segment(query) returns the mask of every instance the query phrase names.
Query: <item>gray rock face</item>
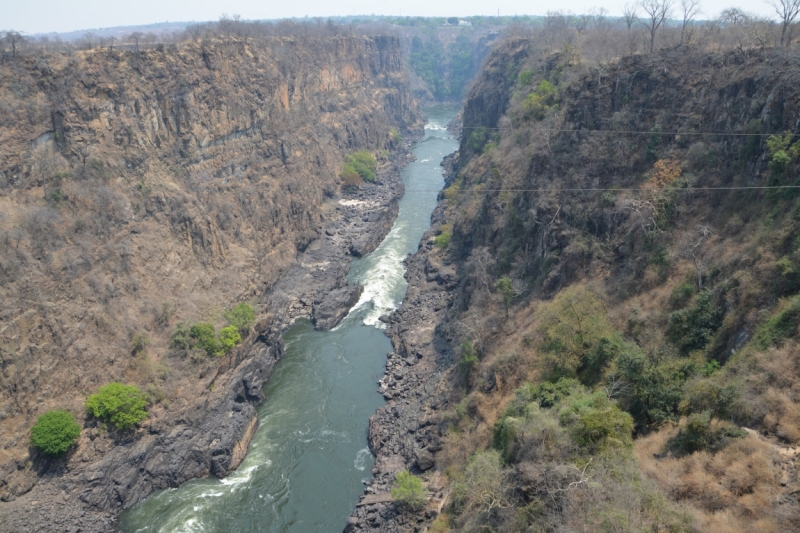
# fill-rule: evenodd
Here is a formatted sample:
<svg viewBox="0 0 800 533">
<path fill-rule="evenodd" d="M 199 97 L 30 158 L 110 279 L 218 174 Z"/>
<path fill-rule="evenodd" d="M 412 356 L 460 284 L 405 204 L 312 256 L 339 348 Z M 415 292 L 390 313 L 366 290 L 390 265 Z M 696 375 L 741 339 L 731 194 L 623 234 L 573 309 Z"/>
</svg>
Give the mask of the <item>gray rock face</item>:
<svg viewBox="0 0 800 533">
<path fill-rule="evenodd" d="M 435 460 L 433 454 L 427 449 L 421 449 L 416 454 L 416 459 L 417 467 L 422 471 L 428 470 L 434 466 Z"/>
<path fill-rule="evenodd" d="M 315 302 L 313 307 L 312 316 L 312 321 L 317 329 L 326 330 L 331 329 L 337 325 L 347 314 L 349 310 L 359 299 L 363 291 L 363 286 L 359 285 L 355 286 L 347 286 L 330 292 L 323 296 L 319 303 Z"/>
<path fill-rule="evenodd" d="M 383 239 L 383 237 L 390 229 L 397 215 L 398 209 L 397 203 L 393 203 L 382 207 L 371 212 L 362 219 L 365 232 L 353 238 L 350 243 L 349 250 L 350 254 L 356 257 L 361 257 L 374 250 L 379 246 Z"/>
</svg>

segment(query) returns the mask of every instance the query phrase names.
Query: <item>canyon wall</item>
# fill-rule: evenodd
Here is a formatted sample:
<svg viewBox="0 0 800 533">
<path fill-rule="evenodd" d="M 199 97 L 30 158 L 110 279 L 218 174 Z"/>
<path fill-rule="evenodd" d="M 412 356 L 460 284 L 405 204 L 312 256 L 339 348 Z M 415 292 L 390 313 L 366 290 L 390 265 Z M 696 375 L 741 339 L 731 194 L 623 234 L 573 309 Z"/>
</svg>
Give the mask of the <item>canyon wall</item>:
<svg viewBox="0 0 800 533">
<path fill-rule="evenodd" d="M 379 179 L 396 165 L 401 136 L 419 128 L 419 113 L 408 89 L 399 40 L 393 37 L 299 36 L 191 41 L 144 52 L 94 50 L 65 55 L 21 55 L 0 65 L 0 392 L 0 499 L 9 502 L 46 480 L 28 499 L 63 493 L 66 508 L 84 507 L 98 513 L 99 525 L 158 488 L 173 486 L 194 476 L 226 473 L 238 464 L 254 427 L 254 404 L 262 400 L 261 385 L 281 353 L 280 332 L 290 295 L 271 301 L 268 296 L 277 279 L 297 266 L 297 257 L 322 235 L 326 225 L 354 214 L 332 208 L 340 193 L 339 171 L 346 154 L 363 148 L 378 155 Z M 244 300 L 256 305 L 257 323 L 246 341 L 223 361 L 174 351 L 169 344 L 177 322 L 207 321 L 223 325 L 222 310 Z M 137 384 L 150 395 L 149 420 L 134 432 L 118 433 L 85 417 L 85 397 L 112 380 Z M 30 429 L 39 414 L 55 408 L 71 410 L 85 427 L 75 450 L 62 459 L 46 459 L 29 447 Z M 402 187 L 394 183 L 377 210 L 386 220 L 372 225 L 385 232 L 391 222 Z M 340 285 L 348 266 L 343 265 L 332 283 Z M 55 493 L 45 487 L 66 479 Z"/>
</svg>

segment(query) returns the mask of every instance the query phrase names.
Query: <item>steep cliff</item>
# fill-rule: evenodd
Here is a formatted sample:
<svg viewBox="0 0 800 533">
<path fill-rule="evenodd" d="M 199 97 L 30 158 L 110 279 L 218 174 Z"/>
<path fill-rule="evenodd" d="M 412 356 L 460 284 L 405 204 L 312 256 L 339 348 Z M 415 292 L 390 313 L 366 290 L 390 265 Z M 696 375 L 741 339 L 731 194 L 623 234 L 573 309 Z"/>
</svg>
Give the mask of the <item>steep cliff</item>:
<svg viewBox="0 0 800 533">
<path fill-rule="evenodd" d="M 197 475 L 223 475 L 240 462 L 255 423 L 253 404 L 263 400 L 260 387 L 281 352 L 279 334 L 295 315 L 310 315 L 315 289 L 329 291 L 345 283 L 348 243 L 330 239 L 335 261 L 319 283 L 301 287 L 312 298 L 308 306 L 296 303 L 302 292 L 290 283 L 275 294 L 275 282 L 285 273 L 302 268 L 302 251 L 319 254 L 323 229 L 369 215 L 374 223 L 353 225 L 365 250 L 389 228 L 403 186 L 391 177 L 400 147 L 396 131 L 413 132 L 418 126 L 418 112 L 407 88 L 399 40 L 389 37 L 301 36 L 246 39 L 224 38 L 184 43 L 146 52 L 89 51 L 67 55 L 24 55 L 0 65 L 0 287 L 3 301 L 0 334 L 0 450 L 0 498 L 6 502 L 30 490 L 42 476 L 70 481 L 64 502 L 112 512 L 135 503 L 155 488 L 171 486 Z M 242 300 L 257 304 L 257 323 L 243 345 L 222 360 L 177 353 L 168 346 L 176 323 L 204 320 L 222 325 L 222 310 Z M 152 398 L 148 421 L 136 432 L 116 433 L 83 418 L 86 395 L 114 379 L 140 385 Z M 30 427 L 40 413 L 56 408 L 69 409 L 86 425 L 76 450 L 63 459 L 48 460 L 29 448 Z M 379 180 L 355 195 L 363 200 L 335 208 L 340 192 L 339 173 L 345 155 L 361 148 L 377 153 Z M 44 487 L 38 498 L 50 499 Z"/>
<path fill-rule="evenodd" d="M 409 263 L 409 295 L 389 327 L 397 354 L 390 360 L 383 383 L 394 403 L 379 411 L 371 423 L 370 442 L 377 455 L 377 488 L 388 491 L 396 472 L 406 467 L 425 478 L 432 493 L 424 514 L 400 513 L 401 507 L 376 502 L 355 514 L 351 530 L 405 531 L 443 511 L 433 529 L 465 531 L 665 530 L 702 531 L 795 530 L 798 518 L 798 325 L 798 168 L 796 72 L 789 66 L 793 60 L 778 50 L 757 53 L 716 52 L 686 47 L 619 59 L 592 70 L 576 54 L 542 54 L 535 41 L 514 38 L 497 47 L 465 104 L 462 141 L 428 239 Z M 403 373 L 424 379 L 393 379 Z"/>
</svg>

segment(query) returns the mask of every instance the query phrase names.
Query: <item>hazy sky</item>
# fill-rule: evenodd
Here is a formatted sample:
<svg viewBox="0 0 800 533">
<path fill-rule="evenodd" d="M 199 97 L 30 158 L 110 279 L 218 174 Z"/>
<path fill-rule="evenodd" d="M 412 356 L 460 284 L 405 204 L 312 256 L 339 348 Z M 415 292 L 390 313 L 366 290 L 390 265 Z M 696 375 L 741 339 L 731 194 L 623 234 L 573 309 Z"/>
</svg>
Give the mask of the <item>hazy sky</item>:
<svg viewBox="0 0 800 533">
<path fill-rule="evenodd" d="M 200 21 L 217 20 L 222 13 L 239 14 L 245 19 L 271 19 L 289 17 L 373 14 L 384 15 L 435 16 L 497 15 L 498 9 L 501 15 L 527 14 L 540 15 L 551 9 L 560 9 L 574 13 L 584 13 L 596 6 L 605 7 L 611 15 L 619 15 L 626 0 L 561 0 L 557 2 L 506 0 L 408 0 L 402 1 L 368 0 L 339 0 L 334 2 L 318 0 L 124 0 L 0 0 L 0 29 L 13 29 L 27 33 L 62 32 L 85 29 L 154 23 L 168 21 Z M 774 12 L 764 0 L 745 2 L 741 0 L 702 0 L 704 18 L 714 17 L 724 8 L 735 6 L 770 17 Z"/>
</svg>

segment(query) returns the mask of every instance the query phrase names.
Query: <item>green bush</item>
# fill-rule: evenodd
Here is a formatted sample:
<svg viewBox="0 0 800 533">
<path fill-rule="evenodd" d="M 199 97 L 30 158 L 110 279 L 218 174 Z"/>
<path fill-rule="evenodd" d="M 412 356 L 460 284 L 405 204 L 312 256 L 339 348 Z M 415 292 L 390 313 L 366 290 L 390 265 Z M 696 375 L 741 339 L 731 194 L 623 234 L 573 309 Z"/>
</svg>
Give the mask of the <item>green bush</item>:
<svg viewBox="0 0 800 533">
<path fill-rule="evenodd" d="M 237 345 L 242 342 L 242 338 L 235 326 L 232 325 L 221 329 L 220 334 L 220 344 L 224 353 L 228 353 Z"/>
<path fill-rule="evenodd" d="M 411 474 L 406 470 L 398 473 L 391 491 L 392 499 L 401 505 L 414 510 L 422 509 L 425 506 L 427 499 L 423 488 L 421 479 Z"/>
<path fill-rule="evenodd" d="M 733 439 L 744 438 L 747 434 L 743 429 L 725 424 L 719 426 L 715 429 L 712 428 L 712 416 L 709 411 L 689 415 L 684 425 L 680 428 L 679 433 L 668 441 L 667 447 L 679 456 L 705 450 L 716 452 L 723 448 Z"/>
<path fill-rule="evenodd" d="M 31 431 L 31 444 L 46 455 L 57 456 L 66 452 L 80 436 L 81 428 L 76 422 L 72 414 L 64 410 L 53 410 L 39 416 Z"/>
<path fill-rule="evenodd" d="M 87 410 L 94 417 L 112 424 L 122 430 L 130 428 L 147 418 L 147 413 L 145 409 L 147 402 L 147 396 L 137 387 L 133 385 L 125 385 L 118 382 L 113 382 L 100 388 L 97 393 L 89 396 L 86 403 Z"/>
<path fill-rule="evenodd" d="M 253 307 L 248 302 L 242 302 L 235 307 L 224 312 L 224 317 L 231 326 L 235 326 L 242 335 L 246 335 L 253 323 L 254 323 L 255 315 Z"/>
<path fill-rule="evenodd" d="M 576 376 L 580 368 L 588 363 L 591 355 L 598 345 L 601 339 L 614 333 L 608 321 L 604 304 L 593 292 L 581 286 L 575 285 L 560 291 L 552 301 L 542 306 L 538 312 L 541 319 L 538 330 L 543 339 L 540 346 L 542 362 L 551 378 Z"/>
<path fill-rule="evenodd" d="M 434 245 L 438 248 L 445 248 L 449 245 L 452 235 L 452 225 L 448 224 L 442 224 L 440 228 L 440 234 L 435 237 L 434 241 Z"/>
<path fill-rule="evenodd" d="M 469 152 L 482 153 L 484 146 L 489 141 L 489 132 L 487 128 L 482 126 L 475 129 L 470 135 L 467 140 L 466 147 Z"/>
<path fill-rule="evenodd" d="M 460 345 L 462 357 L 458 364 L 468 372 L 472 370 L 477 364 L 479 359 L 477 350 L 476 350 L 472 341 L 465 341 Z"/>
<path fill-rule="evenodd" d="M 171 338 L 170 345 L 171 347 L 183 350 L 188 350 L 190 346 L 190 341 L 191 339 L 189 330 L 183 322 L 179 322 L 176 326 L 176 330 Z"/>
<path fill-rule="evenodd" d="M 220 356 L 223 352 L 222 345 L 216 337 L 214 324 L 201 322 L 193 325 L 190 329 L 190 338 L 194 340 L 196 346 L 203 350 L 210 356 Z"/>
<path fill-rule="evenodd" d="M 691 360 L 662 357 L 650 357 L 635 345 L 628 345 L 616 358 L 616 374 L 627 386 L 624 397 L 624 403 L 627 411 L 631 413 L 639 427 L 644 428 L 660 425 L 666 421 L 675 419 L 679 403 L 682 399 L 685 381 L 694 369 Z"/>
<path fill-rule="evenodd" d="M 364 181 L 372 182 L 376 179 L 377 162 L 374 156 L 369 151 L 361 150 L 348 155 L 346 158 L 344 166 L 340 176 L 343 180 L 349 180 L 354 173 L 359 175 Z"/>
<path fill-rule="evenodd" d="M 524 70 L 519 73 L 518 78 L 518 82 L 520 87 L 524 87 L 530 84 L 532 80 L 534 73 L 532 70 Z"/>
<path fill-rule="evenodd" d="M 713 337 L 716 332 L 722 325 L 724 317 L 724 309 L 715 302 L 714 294 L 707 288 L 697 294 L 693 307 L 676 311 L 670 314 L 667 332 L 667 338 L 683 352 L 687 354 L 693 351 L 703 349 Z"/>
<path fill-rule="evenodd" d="M 555 87 L 546 80 L 542 80 L 539 84 L 537 88 L 526 97 L 523 102 L 523 108 L 527 116 L 531 117 L 538 121 L 544 120 L 547 112 L 557 107 L 557 103 L 558 93 Z"/>
<path fill-rule="evenodd" d="M 510 305 L 513 293 L 513 287 L 512 280 L 507 276 L 503 276 L 495 283 L 495 287 L 499 290 L 502 295 L 506 316 L 508 316 L 508 312 Z"/>
<path fill-rule="evenodd" d="M 529 404 L 534 403 L 543 408 L 550 408 L 561 402 L 565 398 L 573 393 L 583 391 L 583 388 L 576 379 L 562 378 L 555 382 L 545 382 L 538 384 L 528 384 L 524 385 L 515 391 L 515 396 L 508 408 L 506 412 L 507 415 L 521 415 Z"/>
<path fill-rule="evenodd" d="M 780 306 L 780 310 L 757 328 L 753 341 L 755 346 L 759 349 L 764 350 L 771 346 L 779 346 L 785 339 L 795 336 L 800 325 L 800 296 L 797 296 L 787 301 L 783 301 Z"/>
<path fill-rule="evenodd" d="M 593 452 L 616 446 L 632 447 L 633 419 L 629 414 L 619 409 L 601 390 L 590 395 L 579 395 L 570 400 L 560 411 L 559 416 L 561 424 L 569 429 L 575 443 Z"/>
<path fill-rule="evenodd" d="M 712 376 L 693 380 L 686 384 L 683 397 L 679 404 L 679 409 L 682 414 L 687 415 L 693 413 L 708 412 L 713 416 L 719 418 L 728 418 L 743 414 L 744 408 L 741 403 L 741 395 L 736 382 L 731 382 L 722 376 Z"/>
</svg>

